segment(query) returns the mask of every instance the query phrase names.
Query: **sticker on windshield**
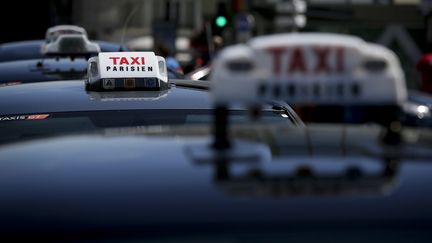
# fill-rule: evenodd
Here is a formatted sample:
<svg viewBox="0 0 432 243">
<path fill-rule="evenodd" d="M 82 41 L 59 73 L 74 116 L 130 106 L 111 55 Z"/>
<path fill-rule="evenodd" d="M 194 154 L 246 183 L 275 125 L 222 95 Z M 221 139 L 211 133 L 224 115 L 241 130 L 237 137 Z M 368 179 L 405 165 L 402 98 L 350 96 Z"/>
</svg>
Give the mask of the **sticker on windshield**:
<svg viewBox="0 0 432 243">
<path fill-rule="evenodd" d="M 12 121 L 29 120 L 43 120 L 49 117 L 51 115 L 47 114 L 33 114 L 31 115 L 22 115 L 4 116 L 0 117 L 0 121 Z"/>
</svg>

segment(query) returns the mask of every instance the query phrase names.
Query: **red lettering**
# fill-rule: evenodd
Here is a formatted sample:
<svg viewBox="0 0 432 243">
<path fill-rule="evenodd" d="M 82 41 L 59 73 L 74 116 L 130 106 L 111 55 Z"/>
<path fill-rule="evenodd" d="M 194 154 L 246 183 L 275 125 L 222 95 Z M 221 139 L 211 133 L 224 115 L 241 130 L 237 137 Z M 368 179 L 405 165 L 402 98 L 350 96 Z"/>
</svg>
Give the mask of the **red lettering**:
<svg viewBox="0 0 432 243">
<path fill-rule="evenodd" d="M 328 48 L 314 48 L 314 51 L 317 58 L 317 64 L 314 71 L 317 73 L 322 72 L 330 72 L 330 67 L 328 66 L 327 59 L 329 52 L 330 54 L 330 49 Z"/>
<path fill-rule="evenodd" d="M 276 75 L 279 75 L 280 73 L 280 57 L 283 50 L 282 48 L 272 48 L 267 50 L 273 54 L 273 70 Z"/>
<path fill-rule="evenodd" d="M 117 65 L 117 59 L 118 61 L 119 57 L 109 57 L 109 59 L 113 60 L 113 65 Z"/>
<path fill-rule="evenodd" d="M 306 72 L 306 67 L 301 49 L 299 48 L 294 48 L 292 54 L 291 59 L 292 59 L 291 63 L 289 67 L 289 72 L 294 72 L 298 71 L 302 72 Z"/>
<path fill-rule="evenodd" d="M 122 65 L 124 64 L 129 65 L 129 63 L 126 57 L 121 57 L 120 62 L 119 64 Z"/>
<path fill-rule="evenodd" d="M 138 60 L 140 58 L 138 57 L 131 57 L 131 63 L 129 64 L 134 65 L 134 64 L 139 65 L 140 64 Z"/>
<path fill-rule="evenodd" d="M 116 64 L 123 65 L 144 65 L 145 63 L 145 58 L 143 57 L 129 57 L 131 58 L 125 57 L 109 57 L 109 59 L 111 59 L 113 63 L 113 65 L 118 65 Z"/>
</svg>

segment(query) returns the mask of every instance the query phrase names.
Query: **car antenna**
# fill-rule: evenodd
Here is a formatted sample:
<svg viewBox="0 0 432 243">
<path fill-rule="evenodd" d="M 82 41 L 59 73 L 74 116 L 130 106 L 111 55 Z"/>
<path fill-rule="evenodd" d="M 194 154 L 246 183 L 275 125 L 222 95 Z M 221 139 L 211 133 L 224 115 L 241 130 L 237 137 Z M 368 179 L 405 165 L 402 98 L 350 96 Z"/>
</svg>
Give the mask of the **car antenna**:
<svg viewBox="0 0 432 243">
<path fill-rule="evenodd" d="M 120 52 L 123 51 L 124 40 L 129 23 L 131 20 L 133 16 L 134 16 L 138 9 L 141 5 L 142 4 L 138 4 L 138 5 L 134 7 L 127 17 L 125 21 L 122 29 L 122 33 L 120 41 L 120 48 L 119 50 Z"/>
</svg>

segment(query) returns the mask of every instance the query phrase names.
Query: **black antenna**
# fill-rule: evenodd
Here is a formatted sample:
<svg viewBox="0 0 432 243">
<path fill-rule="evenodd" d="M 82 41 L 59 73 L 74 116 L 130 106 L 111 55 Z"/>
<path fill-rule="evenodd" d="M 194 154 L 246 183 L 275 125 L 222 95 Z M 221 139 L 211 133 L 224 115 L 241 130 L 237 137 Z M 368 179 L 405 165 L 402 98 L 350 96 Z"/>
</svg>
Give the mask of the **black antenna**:
<svg viewBox="0 0 432 243">
<path fill-rule="evenodd" d="M 120 50 L 118 51 L 124 51 L 122 50 L 123 48 L 125 35 L 130 21 L 138 9 L 141 5 L 141 3 L 136 6 L 135 7 L 129 14 L 126 19 L 124 24 L 122 33 L 120 41 Z"/>
</svg>

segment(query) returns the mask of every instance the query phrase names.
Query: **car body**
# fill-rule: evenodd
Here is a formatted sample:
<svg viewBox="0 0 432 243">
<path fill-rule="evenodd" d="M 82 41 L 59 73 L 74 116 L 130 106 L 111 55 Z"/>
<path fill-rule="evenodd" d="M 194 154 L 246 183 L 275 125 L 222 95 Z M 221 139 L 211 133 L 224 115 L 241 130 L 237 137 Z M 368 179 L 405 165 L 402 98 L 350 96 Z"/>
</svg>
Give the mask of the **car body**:
<svg viewBox="0 0 432 243">
<path fill-rule="evenodd" d="M 30 40 L 28 41 L 24 41 L 5 43 L 0 45 L 0 62 L 3 62 L 19 60 L 40 59 L 44 57 L 41 52 L 41 48 L 45 41 L 46 40 Z M 124 46 L 113 42 L 101 41 L 93 41 L 100 46 L 101 52 L 108 52 L 127 51 L 128 49 Z"/>
<path fill-rule="evenodd" d="M 41 82 L 0 87 L 0 120 L 1 140 L 2 144 L 29 138 L 34 138 L 74 132 L 85 131 L 109 127 L 180 124 L 211 123 L 212 105 L 208 92 L 201 89 L 183 87 L 176 87 L 173 83 L 169 89 L 156 91 L 121 91 L 101 92 L 87 91 L 83 80 Z M 292 110 L 283 104 L 276 104 L 265 107 L 267 116 L 277 122 L 284 122 L 288 124 L 301 126 L 302 122 Z M 248 114 L 245 108 L 233 108 L 233 112 L 237 114 L 237 121 L 244 121 Z M 46 115 L 44 119 L 37 120 L 32 127 L 31 116 Z"/>
<path fill-rule="evenodd" d="M 371 242 L 426 242 L 431 238 L 432 215 L 430 189 L 432 181 L 431 149 L 428 143 L 432 137 L 430 131 L 404 130 L 404 137 L 416 137 L 417 140 L 408 139 L 396 149 L 382 145 L 379 140 L 381 129 L 375 125 L 361 126 L 314 126 L 299 128 L 267 124 L 232 127 L 232 136 L 238 150 L 215 151 L 211 149 L 211 128 L 205 124 L 201 126 L 149 126 L 114 128 L 76 135 L 47 137 L 0 147 L 1 188 L 0 225 L 1 237 L 15 237 L 15 239 L 62 240 L 130 241 L 137 240 L 174 242 L 183 241 L 218 241 L 226 242 L 250 240 L 272 242 L 292 240 L 299 242 L 328 238 L 333 242 L 344 242 L 356 239 Z"/>
<path fill-rule="evenodd" d="M 47 57 L 48 58 L 37 59 L 19 60 L 3 62 L 0 62 L 0 86 L 25 83 L 49 81 L 85 79 L 87 76 L 87 59 L 83 58 L 77 58 L 63 57 L 59 58 Z M 169 79 L 184 79 L 184 76 L 171 69 L 167 68 L 168 76 Z"/>
<path fill-rule="evenodd" d="M 35 59 L 0 62 L 0 86 L 3 86 L 12 84 L 36 82 L 62 80 L 68 80 L 85 79 L 87 71 L 87 59 L 81 58 L 74 58 L 64 57 L 62 58 L 51 58 Z"/>
<path fill-rule="evenodd" d="M 50 28 L 47 31 L 45 40 L 36 40 L 7 43 L 0 45 L 0 85 L 7 85 L 20 83 L 61 80 L 85 79 L 87 71 L 87 59 L 93 56 L 97 56 L 99 52 L 117 52 L 127 50 L 122 46 L 116 43 L 104 42 L 92 42 L 88 40 L 86 30 L 80 27 L 69 25 L 63 25 Z"/>
</svg>

